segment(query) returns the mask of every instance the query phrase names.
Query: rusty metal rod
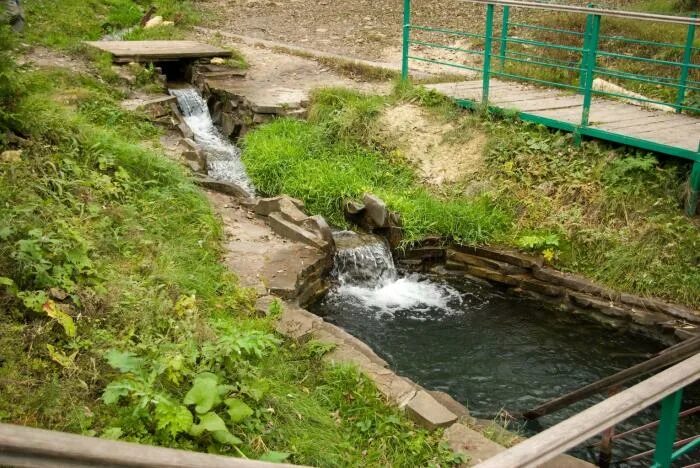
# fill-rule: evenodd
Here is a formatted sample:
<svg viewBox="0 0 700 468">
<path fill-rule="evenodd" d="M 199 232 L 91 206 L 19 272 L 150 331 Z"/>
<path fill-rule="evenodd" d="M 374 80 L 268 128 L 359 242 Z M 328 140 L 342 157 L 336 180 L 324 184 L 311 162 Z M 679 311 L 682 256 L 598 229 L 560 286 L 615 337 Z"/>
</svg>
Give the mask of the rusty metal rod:
<svg viewBox="0 0 700 468">
<path fill-rule="evenodd" d="M 550 400 L 522 414 L 525 419 L 536 419 L 570 405 L 591 396 L 602 392 L 636 378 L 655 372 L 689 358 L 700 351 L 700 336 L 685 341 L 680 345 L 669 351 L 607 377 L 573 391 L 562 396 Z"/>
<path fill-rule="evenodd" d="M 623 463 L 627 462 L 634 461 L 647 457 L 654 454 L 655 450 L 656 449 L 652 449 L 630 457 L 624 459 L 619 461 L 618 463 Z M 700 438 L 700 435 L 696 435 L 683 440 L 678 441 L 673 444 L 673 449 L 684 445 L 696 439 Z"/>
<path fill-rule="evenodd" d="M 619 439 L 624 437 L 628 435 L 643 431 L 644 430 L 655 428 L 659 425 L 659 420 L 655 421 L 624 432 L 615 435 L 612 439 Z M 680 418 L 694 414 L 700 412 L 700 406 L 696 406 L 696 407 L 688 409 L 678 414 Z"/>
</svg>

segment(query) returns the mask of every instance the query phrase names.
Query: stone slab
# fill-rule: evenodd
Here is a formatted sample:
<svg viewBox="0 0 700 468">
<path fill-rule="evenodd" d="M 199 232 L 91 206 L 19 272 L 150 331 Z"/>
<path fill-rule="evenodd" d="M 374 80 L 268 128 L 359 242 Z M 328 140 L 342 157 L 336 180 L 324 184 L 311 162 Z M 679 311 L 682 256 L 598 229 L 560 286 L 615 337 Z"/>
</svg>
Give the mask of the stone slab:
<svg viewBox="0 0 700 468">
<path fill-rule="evenodd" d="M 433 430 L 440 427 L 445 427 L 449 426 L 457 421 L 457 416 L 442 405 L 425 390 L 419 390 L 413 398 L 408 403 L 405 408 L 408 415 L 419 425 L 428 429 Z"/>
<path fill-rule="evenodd" d="M 150 62 L 183 59 L 191 59 L 221 57 L 231 57 L 232 53 L 224 49 L 195 41 L 181 41 L 156 40 L 152 41 L 89 41 L 84 43 L 88 46 L 99 49 L 112 55 L 114 63 L 140 62 Z"/>
<path fill-rule="evenodd" d="M 283 237 L 296 242 L 300 242 L 313 247 L 321 249 L 326 249 L 328 244 L 313 234 L 301 227 L 285 219 L 281 213 L 271 213 L 268 218 L 268 223 L 274 232 Z"/>
</svg>

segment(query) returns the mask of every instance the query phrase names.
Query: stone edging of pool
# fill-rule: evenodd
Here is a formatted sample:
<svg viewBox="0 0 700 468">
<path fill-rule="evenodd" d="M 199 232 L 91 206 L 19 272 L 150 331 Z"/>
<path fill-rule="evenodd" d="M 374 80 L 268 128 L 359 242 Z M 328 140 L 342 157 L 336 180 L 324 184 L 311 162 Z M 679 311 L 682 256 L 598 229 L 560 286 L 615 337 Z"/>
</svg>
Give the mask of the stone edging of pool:
<svg viewBox="0 0 700 468">
<path fill-rule="evenodd" d="M 469 427 L 474 421 L 465 407 L 444 392 L 427 390 L 409 379 L 398 375 L 388 368 L 388 364 L 363 342 L 345 331 L 310 312 L 289 302 L 284 302 L 282 313 L 276 327 L 277 332 L 289 338 L 303 342 L 314 339 L 335 345 L 335 349 L 323 358 L 329 363 L 350 363 L 355 365 L 374 382 L 380 392 L 390 403 L 404 410 L 410 418 L 420 426 L 432 430 L 445 427 L 444 437 L 453 451 L 469 456 L 466 467 L 481 462 L 507 449 L 488 439 L 482 434 Z M 594 467 L 590 463 L 567 455 L 562 455 L 541 466 L 551 468 L 575 468 Z M 261 313 L 266 313 L 275 297 L 267 296 L 260 298 L 256 304 L 256 310 Z"/>
<path fill-rule="evenodd" d="M 689 338 L 700 332 L 700 313 L 687 307 L 652 298 L 647 298 L 626 293 L 621 293 L 578 275 L 565 273 L 545 265 L 542 258 L 500 248 L 464 246 L 435 238 L 425 240 L 417 246 L 397 253 L 399 266 L 410 270 L 428 272 L 445 276 L 465 276 L 505 286 L 516 292 L 555 306 L 564 312 L 585 314 L 613 327 L 627 327 L 633 331 L 668 344 Z"/>
</svg>

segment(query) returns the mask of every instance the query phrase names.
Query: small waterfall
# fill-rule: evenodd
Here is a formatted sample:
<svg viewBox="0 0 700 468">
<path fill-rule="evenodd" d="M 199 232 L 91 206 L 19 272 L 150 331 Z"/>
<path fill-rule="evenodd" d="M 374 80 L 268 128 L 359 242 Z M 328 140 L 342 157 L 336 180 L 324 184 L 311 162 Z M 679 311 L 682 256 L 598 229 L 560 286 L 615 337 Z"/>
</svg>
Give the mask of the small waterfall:
<svg viewBox="0 0 700 468">
<path fill-rule="evenodd" d="M 395 313 L 401 311 L 406 312 L 414 319 L 425 320 L 427 315 L 450 314 L 455 311 L 454 306 L 463 302 L 460 293 L 447 284 L 434 282 L 421 275 L 415 274 L 401 276 L 396 268 L 389 248 L 383 239 L 375 236 L 361 235 L 348 231 L 333 233 L 337 249 L 333 274 L 339 283 L 331 294 L 330 301 L 335 302 L 340 306 L 345 301 L 351 301 L 368 308 L 381 315 L 393 317 Z"/>
<path fill-rule="evenodd" d="M 178 104 L 187 123 L 195 134 L 195 141 L 202 146 L 207 156 L 208 175 L 215 179 L 235 183 L 252 195 L 254 194 L 254 188 L 248 176 L 241 158 L 241 151 L 219 132 L 214 125 L 206 103 L 198 92 L 192 88 L 171 89 L 170 93 L 177 98 Z"/>
<path fill-rule="evenodd" d="M 358 284 L 375 285 L 379 282 L 386 281 L 394 281 L 397 277 L 397 273 L 391 252 L 386 244 L 382 239 L 372 236 L 362 236 L 350 231 L 342 231 L 334 234 L 337 250 L 334 267 L 334 275 L 341 284 Z"/>
</svg>

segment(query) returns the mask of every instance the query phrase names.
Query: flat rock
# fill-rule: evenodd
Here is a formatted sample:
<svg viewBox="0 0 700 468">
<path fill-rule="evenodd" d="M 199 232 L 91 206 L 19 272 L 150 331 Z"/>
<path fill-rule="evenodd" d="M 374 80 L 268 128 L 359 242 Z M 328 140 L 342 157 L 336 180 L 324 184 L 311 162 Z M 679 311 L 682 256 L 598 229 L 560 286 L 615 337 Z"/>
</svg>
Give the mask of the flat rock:
<svg viewBox="0 0 700 468">
<path fill-rule="evenodd" d="M 448 261 L 469 265 L 496 270 L 506 274 L 522 274 L 527 273 L 528 269 L 509 263 L 469 254 L 467 253 L 452 249 L 448 249 L 446 254 Z"/>
<path fill-rule="evenodd" d="M 279 202 L 278 207 L 278 212 L 287 220 L 299 226 L 301 226 L 303 222 L 307 220 L 309 216 L 299 209 L 295 203 L 287 197 L 283 197 Z"/>
<path fill-rule="evenodd" d="M 472 466 L 482 462 L 506 450 L 505 448 L 490 440 L 480 433 L 460 423 L 454 423 L 445 430 L 444 438 L 448 445 L 455 452 L 468 456 L 467 466 Z"/>
<path fill-rule="evenodd" d="M 497 271 L 491 270 L 486 268 L 482 268 L 470 265 L 467 265 L 467 272 L 471 275 L 494 282 L 511 286 L 518 286 L 518 280 L 512 277 L 503 274 Z"/>
<path fill-rule="evenodd" d="M 309 217 L 302 222 L 302 227 L 311 232 L 328 244 L 333 250 L 335 247 L 335 243 L 332 231 L 325 218 L 319 215 L 316 215 Z"/>
<path fill-rule="evenodd" d="M 196 184 L 205 188 L 241 199 L 250 199 L 250 194 L 245 189 L 232 182 L 222 181 L 208 177 L 199 177 L 194 180 Z"/>
<path fill-rule="evenodd" d="M 466 406 L 463 405 L 454 399 L 453 397 L 446 393 L 441 391 L 429 391 L 429 394 L 436 400 L 454 414 L 461 420 L 464 418 L 470 418 L 470 414 Z"/>
<path fill-rule="evenodd" d="M 281 211 L 281 206 L 284 200 L 287 200 L 293 204 L 299 209 L 302 210 L 304 206 L 303 202 L 294 198 L 286 196 L 276 196 L 278 197 L 265 198 L 259 199 L 255 207 L 256 214 L 263 216 L 268 216 L 272 213 Z"/>
<path fill-rule="evenodd" d="M 567 274 L 551 268 L 545 267 L 533 268 L 533 276 L 538 279 L 546 282 L 559 285 L 571 290 L 583 293 L 596 295 L 610 298 L 615 296 L 614 292 L 608 288 L 602 286 L 580 276 Z"/>
<path fill-rule="evenodd" d="M 312 315 L 300 308 L 285 304 L 283 307 L 283 311 L 275 327 L 277 332 L 283 335 L 298 340 L 306 340 L 310 338 L 315 327 L 322 323 L 322 319 Z"/>
<path fill-rule="evenodd" d="M 544 260 L 540 257 L 535 257 L 518 252 L 493 248 L 481 246 L 470 246 L 456 245 L 453 247 L 457 250 L 468 254 L 491 259 L 528 269 L 538 266 L 542 266 Z"/>
<path fill-rule="evenodd" d="M 420 389 L 416 394 L 408 403 L 405 408 L 408 415 L 419 425 L 431 430 L 441 427 L 449 426 L 457 421 L 457 416 L 442 405 L 426 391 Z"/>
<path fill-rule="evenodd" d="M 279 213 L 271 213 L 268 218 L 268 223 L 274 232 L 281 236 L 293 241 L 302 243 L 322 250 L 327 249 L 328 245 L 322 240 L 303 228 L 287 220 Z"/>
</svg>

